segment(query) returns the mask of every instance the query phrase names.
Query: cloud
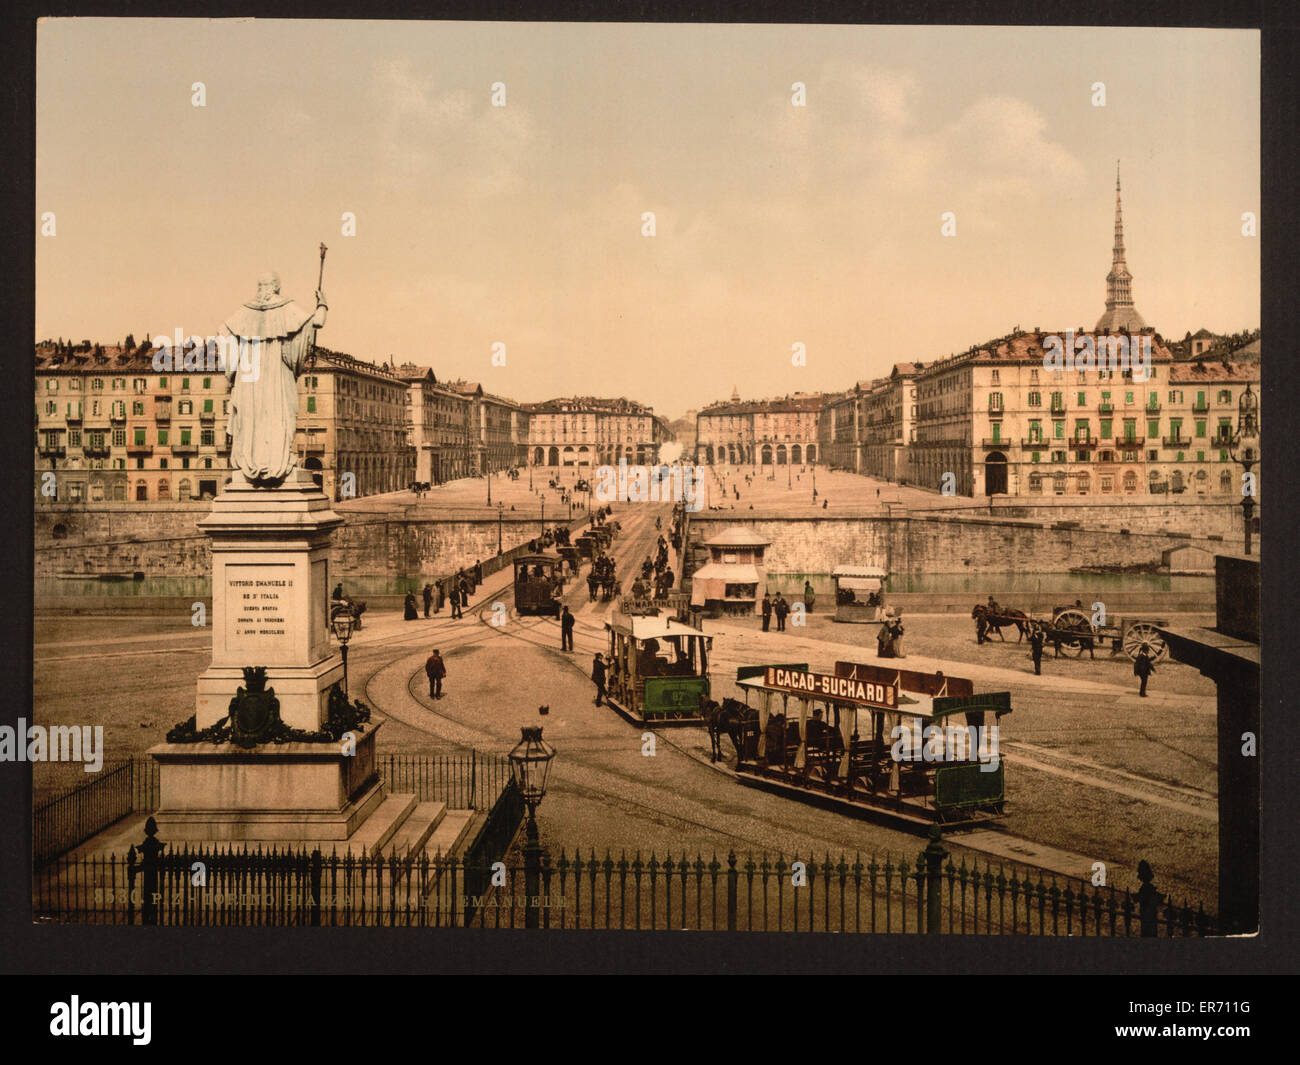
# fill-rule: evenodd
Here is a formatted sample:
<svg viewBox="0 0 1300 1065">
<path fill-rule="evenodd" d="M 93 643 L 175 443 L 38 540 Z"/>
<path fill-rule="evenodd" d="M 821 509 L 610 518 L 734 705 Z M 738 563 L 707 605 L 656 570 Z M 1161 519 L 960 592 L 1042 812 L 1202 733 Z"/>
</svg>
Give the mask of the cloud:
<svg viewBox="0 0 1300 1065">
<path fill-rule="evenodd" d="M 421 187 L 430 195 L 472 200 L 507 193 L 523 186 L 523 173 L 537 138 L 535 124 L 528 110 L 515 103 L 492 107 L 489 85 L 477 93 L 463 87 L 440 91 L 433 77 L 418 74 L 407 59 L 378 64 L 372 80 L 371 93 L 384 118 L 376 130 L 375 170 L 381 182 L 407 189 Z"/>
</svg>

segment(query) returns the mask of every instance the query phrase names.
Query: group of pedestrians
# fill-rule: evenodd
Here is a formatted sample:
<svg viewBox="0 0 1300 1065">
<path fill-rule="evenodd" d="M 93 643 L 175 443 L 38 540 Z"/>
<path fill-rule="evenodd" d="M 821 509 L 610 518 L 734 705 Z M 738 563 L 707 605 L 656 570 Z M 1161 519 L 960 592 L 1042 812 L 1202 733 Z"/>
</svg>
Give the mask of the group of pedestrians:
<svg viewBox="0 0 1300 1065">
<path fill-rule="evenodd" d="M 483 564 L 479 559 L 473 566 L 464 568 L 452 576 L 433 582 L 426 583 L 421 592 L 423 603 L 423 617 L 428 620 L 433 615 L 440 613 L 444 605 L 450 601 L 452 619 L 463 617 L 463 610 L 468 604 L 472 595 L 483 581 Z M 408 592 L 404 599 L 404 620 L 418 620 L 419 614 L 415 592 Z"/>
<path fill-rule="evenodd" d="M 770 592 L 765 592 L 760 608 L 763 632 L 770 631 L 771 618 L 775 614 L 777 622 L 777 631 L 786 631 L 786 618 L 792 610 L 791 604 L 779 592 L 774 600 Z M 806 578 L 802 603 L 806 614 L 811 614 L 814 610 L 816 598 L 815 589 Z"/>
<path fill-rule="evenodd" d="M 766 591 L 760 607 L 762 619 L 762 631 L 767 632 L 770 628 L 771 617 L 775 614 L 777 622 L 777 632 L 785 631 L 786 625 L 786 618 L 790 611 L 790 604 L 779 592 L 775 599 Z"/>
</svg>

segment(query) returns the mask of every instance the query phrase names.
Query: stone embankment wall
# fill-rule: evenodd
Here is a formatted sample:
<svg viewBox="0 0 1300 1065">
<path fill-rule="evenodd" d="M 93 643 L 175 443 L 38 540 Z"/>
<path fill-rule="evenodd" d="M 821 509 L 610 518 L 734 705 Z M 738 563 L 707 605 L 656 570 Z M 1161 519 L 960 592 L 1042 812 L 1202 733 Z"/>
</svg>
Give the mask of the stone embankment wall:
<svg viewBox="0 0 1300 1065">
<path fill-rule="evenodd" d="M 1198 549 L 1184 554 L 1204 555 L 1200 563 L 1184 564 L 1183 570 L 1213 572 L 1213 553 L 1224 550 L 1225 541 L 1218 537 L 1194 536 L 1185 531 L 1133 532 L 960 516 L 825 519 L 819 518 L 740 522 L 702 514 L 692 520 L 692 534 L 702 541 L 731 524 L 744 524 L 771 541 L 764 563 L 770 573 L 799 572 L 829 574 L 838 564 L 876 564 L 899 576 L 973 572 L 1008 573 L 1063 573 L 1080 567 L 1159 567 L 1165 564 L 1166 552 L 1190 548 Z"/>
<path fill-rule="evenodd" d="M 195 524 L 209 513 L 210 503 L 177 504 L 110 504 L 103 507 L 37 510 L 35 529 L 35 577 L 50 578 L 71 574 L 130 574 L 139 570 L 149 577 L 192 577 L 210 574 L 211 560 L 209 540 Z M 406 516 L 404 509 L 390 514 L 340 512 L 345 522 L 334 534 L 331 574 L 341 577 L 377 575 L 432 578 L 497 555 L 498 537 L 504 552 L 539 535 L 542 527 L 536 518 L 471 519 L 442 521 Z"/>
</svg>

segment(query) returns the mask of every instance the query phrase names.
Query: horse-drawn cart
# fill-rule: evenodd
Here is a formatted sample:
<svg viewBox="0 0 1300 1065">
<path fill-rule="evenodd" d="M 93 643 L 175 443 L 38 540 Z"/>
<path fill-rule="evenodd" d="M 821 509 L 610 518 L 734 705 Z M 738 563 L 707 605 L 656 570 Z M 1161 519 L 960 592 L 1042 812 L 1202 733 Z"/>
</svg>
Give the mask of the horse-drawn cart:
<svg viewBox="0 0 1300 1065">
<path fill-rule="evenodd" d="M 1168 623 L 1163 619 L 1137 618 L 1120 618 L 1114 625 L 1094 624 L 1092 616 L 1077 604 L 1073 606 L 1058 607 L 1053 610 L 1050 624 L 1045 625 L 1047 642 L 1056 646 L 1070 648 L 1078 656 L 1087 648 L 1108 645 L 1112 657 L 1122 652 L 1135 662 L 1144 649 L 1152 662 L 1158 662 L 1167 657 L 1168 648 L 1158 629 Z"/>
<path fill-rule="evenodd" d="M 1056 606 L 1048 618 L 1038 618 L 1017 609 L 1000 607 L 996 603 L 975 605 L 971 615 L 976 622 L 979 642 L 991 641 L 994 634 L 1004 641 L 1003 628 L 1015 626 L 1022 641 L 1029 636 L 1035 627 L 1042 628 L 1046 643 L 1054 647 L 1058 656 L 1063 648 L 1079 656 L 1084 652 L 1108 645 L 1112 657 L 1122 653 L 1135 661 L 1144 649 L 1153 662 L 1163 660 L 1168 654 L 1166 643 L 1158 630 L 1167 623 L 1164 619 L 1142 618 L 1121 618 L 1114 624 L 1094 623 L 1093 617 L 1084 607 L 1079 600 L 1073 605 Z"/>
</svg>

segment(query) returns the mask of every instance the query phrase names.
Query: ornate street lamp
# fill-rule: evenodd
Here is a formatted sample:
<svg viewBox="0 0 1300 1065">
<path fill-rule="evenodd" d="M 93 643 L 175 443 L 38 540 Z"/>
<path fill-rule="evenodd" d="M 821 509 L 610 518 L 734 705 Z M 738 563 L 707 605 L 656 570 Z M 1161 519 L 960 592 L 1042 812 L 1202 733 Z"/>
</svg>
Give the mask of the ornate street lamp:
<svg viewBox="0 0 1300 1065">
<path fill-rule="evenodd" d="M 347 663 L 348 653 L 348 644 L 355 628 L 356 618 L 350 606 L 343 605 L 335 608 L 331 617 L 331 624 L 335 637 L 339 641 L 344 673 L 344 695 L 350 698 Z"/>
<path fill-rule="evenodd" d="M 1248 382 L 1246 390 L 1239 396 L 1238 423 L 1229 445 L 1230 453 L 1234 461 L 1242 465 L 1244 473 L 1242 488 L 1242 506 L 1244 525 L 1244 550 L 1246 555 L 1251 555 L 1251 525 L 1255 503 L 1255 479 L 1252 475 L 1252 468 L 1260 459 L 1260 436 L 1258 416 L 1258 399 Z"/>
<path fill-rule="evenodd" d="M 503 551 L 502 540 L 502 529 L 503 515 L 505 507 L 504 501 L 497 502 L 498 516 L 498 555 L 501 555 Z"/>
<path fill-rule="evenodd" d="M 521 741 L 508 755 L 511 764 L 513 780 L 527 807 L 526 843 L 524 849 L 525 864 L 526 928 L 538 928 L 540 912 L 540 888 L 541 848 L 535 813 L 545 795 L 550 765 L 556 750 L 542 739 L 542 727 L 521 727 Z"/>
</svg>

